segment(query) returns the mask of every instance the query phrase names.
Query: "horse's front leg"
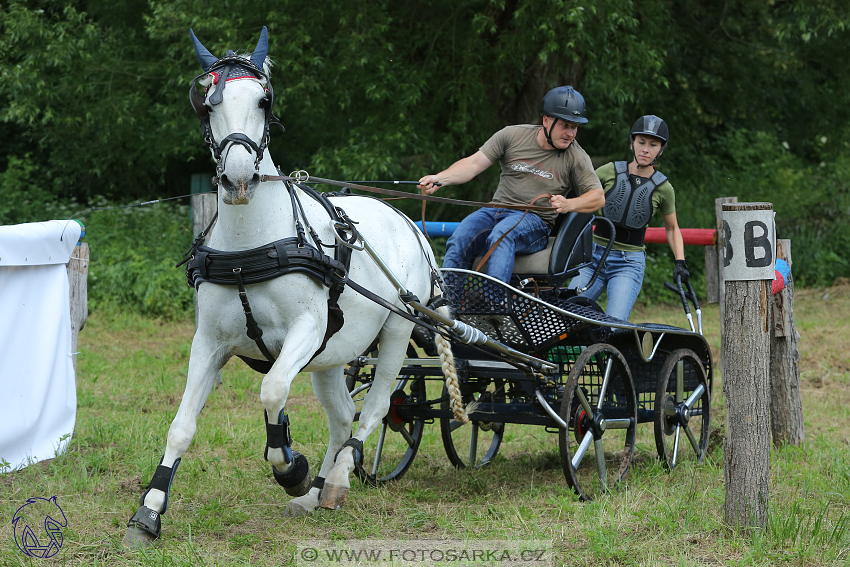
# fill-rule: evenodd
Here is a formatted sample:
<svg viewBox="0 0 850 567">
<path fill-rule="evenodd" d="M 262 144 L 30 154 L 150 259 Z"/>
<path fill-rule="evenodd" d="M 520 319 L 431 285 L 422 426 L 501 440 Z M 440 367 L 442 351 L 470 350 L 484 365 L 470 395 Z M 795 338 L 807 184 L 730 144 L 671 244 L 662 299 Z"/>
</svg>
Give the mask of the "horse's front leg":
<svg viewBox="0 0 850 567">
<path fill-rule="evenodd" d="M 166 512 L 171 484 L 182 456 L 187 449 L 197 430 L 197 419 L 214 385 L 217 374 L 226 360 L 218 349 L 213 348 L 211 343 L 196 333 L 192 346 L 186 387 L 178 410 L 168 432 L 166 449 L 161 461 L 140 501 L 140 507 L 130 519 L 124 541 L 125 546 L 135 549 L 149 546 L 161 533 L 161 515 Z"/>
<path fill-rule="evenodd" d="M 311 513 L 319 507 L 319 498 L 323 488 L 325 476 L 330 473 L 334 465 L 334 457 L 345 441 L 349 439 L 356 408 L 347 388 L 345 382 L 343 367 L 339 367 L 322 371 L 314 371 L 311 376 L 314 393 L 326 412 L 330 436 L 328 448 L 320 470 L 309 491 L 306 495 L 292 499 L 287 507 L 286 516 L 299 516 Z"/>
<path fill-rule="evenodd" d="M 349 477 L 356 467 L 363 464 L 363 443 L 379 426 L 389 410 L 390 396 L 396 379 L 404 361 L 413 325 L 412 323 L 396 315 L 391 315 L 379 334 L 379 352 L 374 381 L 364 400 L 357 429 L 352 437 L 344 442 L 335 459 L 335 463 L 331 471 L 327 476 L 320 497 L 320 507 L 328 509 L 337 509 L 345 503 L 350 488 Z"/>
<path fill-rule="evenodd" d="M 320 326 L 318 321 L 302 319 L 288 331 L 279 356 L 269 373 L 263 379 L 260 397 L 265 410 L 267 440 L 264 456 L 272 465 L 272 471 L 275 479 L 291 496 L 302 496 L 310 490 L 309 464 L 305 456 L 293 450 L 289 419 L 285 412 L 285 406 L 293 380 L 298 373 L 308 362 L 320 345 L 323 334 L 318 331 Z"/>
</svg>

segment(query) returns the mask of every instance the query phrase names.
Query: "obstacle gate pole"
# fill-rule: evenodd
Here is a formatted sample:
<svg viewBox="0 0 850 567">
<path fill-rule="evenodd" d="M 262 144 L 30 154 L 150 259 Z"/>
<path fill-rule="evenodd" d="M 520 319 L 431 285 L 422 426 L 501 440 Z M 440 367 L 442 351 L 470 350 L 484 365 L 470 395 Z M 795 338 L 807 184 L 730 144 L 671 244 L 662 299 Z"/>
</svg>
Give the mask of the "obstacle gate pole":
<svg viewBox="0 0 850 567">
<path fill-rule="evenodd" d="M 792 275 L 789 274 L 783 289 L 773 295 L 773 319 L 770 356 L 771 398 L 770 409 L 772 438 L 774 447 L 780 447 L 785 444 L 798 445 L 805 441 L 800 384 L 798 338 L 793 311 L 794 291 Z M 791 240 L 783 239 L 777 241 L 776 257 L 787 262 L 791 267 Z"/>
<path fill-rule="evenodd" d="M 722 252 L 725 303 L 722 338 L 723 391 L 727 410 L 727 430 L 724 448 L 725 504 L 725 518 L 727 525 L 734 528 L 763 527 L 767 525 L 770 444 L 769 371 L 771 312 L 771 283 L 774 278 L 774 252 L 775 233 L 771 203 L 728 203 L 722 205 L 722 229 L 725 236 Z"/>
</svg>

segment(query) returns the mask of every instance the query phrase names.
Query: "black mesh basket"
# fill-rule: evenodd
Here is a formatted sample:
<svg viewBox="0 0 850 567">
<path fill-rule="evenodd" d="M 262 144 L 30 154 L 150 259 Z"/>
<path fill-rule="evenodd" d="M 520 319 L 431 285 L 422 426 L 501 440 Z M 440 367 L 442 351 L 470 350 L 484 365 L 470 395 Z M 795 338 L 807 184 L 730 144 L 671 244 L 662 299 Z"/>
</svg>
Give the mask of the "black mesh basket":
<svg viewBox="0 0 850 567">
<path fill-rule="evenodd" d="M 590 319 L 601 324 L 608 322 L 621 322 L 587 306 L 560 299 L 547 297 L 546 302 L 536 301 L 521 294 L 508 285 L 488 278 L 480 274 L 448 270 L 443 270 L 443 277 L 446 287 L 446 295 L 454 316 L 464 322 L 480 330 L 496 340 L 520 351 L 543 354 L 554 345 L 570 339 L 580 343 L 589 343 L 584 332 L 592 324 L 551 309 L 547 303 L 573 314 Z"/>
</svg>

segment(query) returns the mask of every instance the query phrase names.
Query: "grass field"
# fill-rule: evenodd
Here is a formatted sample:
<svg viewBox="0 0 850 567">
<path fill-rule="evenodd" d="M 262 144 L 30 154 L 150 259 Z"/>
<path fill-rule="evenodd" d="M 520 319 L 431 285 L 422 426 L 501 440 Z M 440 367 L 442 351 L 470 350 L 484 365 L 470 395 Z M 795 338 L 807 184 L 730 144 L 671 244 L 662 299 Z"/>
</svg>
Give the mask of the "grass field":
<svg viewBox="0 0 850 567">
<path fill-rule="evenodd" d="M 353 478 L 348 504 L 341 510 L 292 519 L 282 516 L 289 498 L 273 479 L 263 456 L 265 437 L 259 391 L 261 377 L 234 360 L 224 369 L 224 385 L 214 391 L 199 419 L 199 431 L 179 467 L 159 544 L 145 552 L 128 552 L 120 545 L 128 521 L 164 450 L 166 432 L 181 400 L 193 326 L 190 320 L 171 323 L 122 314 L 94 313 L 79 338 L 77 427 L 67 453 L 0 477 L 0 565 L 309 565 L 293 554 L 307 540 L 426 540 L 440 542 L 499 540 L 544 542 L 551 565 L 846 565 L 850 560 L 850 408 L 850 286 L 845 282 L 828 289 L 797 289 L 795 313 L 799 333 L 806 444 L 771 451 L 770 524 L 767 529 L 740 535 L 723 525 L 723 406 L 721 380 L 715 380 L 712 427 L 717 430 L 705 465 L 683 464 L 672 473 L 665 472 L 655 456 L 651 423 L 638 426 L 638 451 L 628 477 L 628 488 L 587 503 L 578 501 L 566 484 L 559 461 L 557 435 L 532 426 L 511 426 L 494 464 L 479 470 L 454 470 L 445 456 L 437 424 L 427 425 L 418 456 L 403 480 L 381 488 L 367 488 Z M 16 546 L 10 519 L 27 498 L 56 496 L 68 519 L 62 548 L 53 559 L 27 558 Z M 317 468 L 327 444 L 324 414 L 311 392 L 309 378 L 297 377 L 288 405 L 295 445 Z M 673 306 L 638 309 L 631 319 L 684 325 L 683 313 Z M 720 341 L 717 305 L 705 307 L 706 333 L 718 362 Z"/>
</svg>

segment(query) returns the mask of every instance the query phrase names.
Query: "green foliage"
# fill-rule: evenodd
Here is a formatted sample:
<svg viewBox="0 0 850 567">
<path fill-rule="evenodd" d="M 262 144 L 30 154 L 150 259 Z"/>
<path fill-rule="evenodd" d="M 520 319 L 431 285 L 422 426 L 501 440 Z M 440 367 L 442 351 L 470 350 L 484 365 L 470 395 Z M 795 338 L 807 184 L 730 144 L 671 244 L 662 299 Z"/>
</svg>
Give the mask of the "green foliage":
<svg viewBox="0 0 850 567">
<path fill-rule="evenodd" d="M 101 211 L 96 210 L 80 216 L 86 227 L 85 241 L 89 243 L 91 259 L 88 280 L 89 309 L 97 310 L 112 306 L 148 315 L 169 318 L 184 317 L 193 307 L 193 291 L 187 286 L 184 269 L 175 267 L 193 240 L 188 206 L 161 203 L 150 206 Z M 99 206 L 105 205 L 106 201 L 98 201 Z"/>
<path fill-rule="evenodd" d="M 4 195 L 0 203 L 0 224 L 9 224 L 67 218 L 70 213 L 70 207 L 64 207 L 54 202 L 54 196 L 48 191 L 33 183 L 36 167 L 32 162 L 28 154 L 22 157 L 10 156 L 5 171 L 0 172 L 0 194 Z"/>
</svg>

